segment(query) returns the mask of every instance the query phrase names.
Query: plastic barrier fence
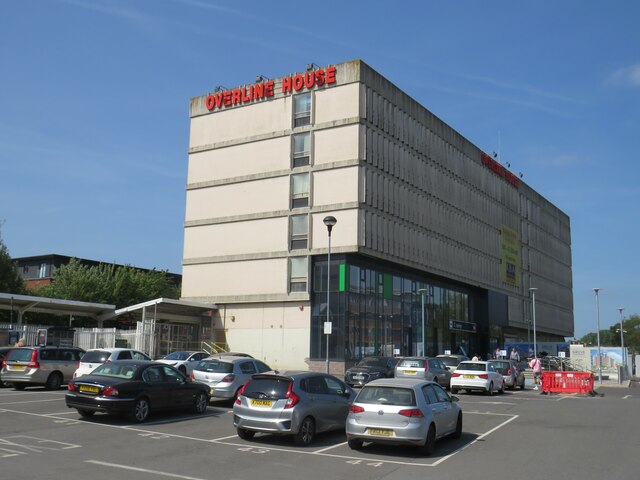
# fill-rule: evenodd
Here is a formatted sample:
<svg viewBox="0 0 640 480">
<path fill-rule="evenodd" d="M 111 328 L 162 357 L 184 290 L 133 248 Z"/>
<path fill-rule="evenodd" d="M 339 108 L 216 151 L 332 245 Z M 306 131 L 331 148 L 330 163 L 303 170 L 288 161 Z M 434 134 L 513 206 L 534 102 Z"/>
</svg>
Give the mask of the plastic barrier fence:
<svg viewBox="0 0 640 480">
<path fill-rule="evenodd" d="M 542 392 L 571 393 L 576 393 L 593 394 L 594 388 L 594 377 L 593 373 L 587 372 L 568 372 L 550 371 L 548 372 L 542 372 Z"/>
</svg>

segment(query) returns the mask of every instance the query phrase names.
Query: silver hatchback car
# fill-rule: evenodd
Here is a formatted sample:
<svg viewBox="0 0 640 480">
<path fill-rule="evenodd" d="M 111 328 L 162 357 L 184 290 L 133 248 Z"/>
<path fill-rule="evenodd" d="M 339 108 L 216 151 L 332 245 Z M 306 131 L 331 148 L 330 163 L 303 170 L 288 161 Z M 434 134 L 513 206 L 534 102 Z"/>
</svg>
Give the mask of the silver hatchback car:
<svg viewBox="0 0 640 480">
<path fill-rule="evenodd" d="M 363 387 L 350 407 L 346 425 L 346 434 L 349 447 L 353 449 L 360 449 L 365 441 L 386 444 L 407 444 L 417 446 L 423 454 L 429 455 L 433 452 L 436 440 L 448 435 L 458 438 L 462 435 L 462 412 L 456 397 L 450 397 L 438 383 L 414 379 L 381 379 L 369 383 Z"/>
<path fill-rule="evenodd" d="M 75 347 L 36 347 L 22 347 L 11 350 L 2 363 L 0 374 L 2 381 L 12 384 L 16 390 L 21 390 L 30 385 L 43 385 L 49 390 L 56 390 L 71 380 L 85 351 Z"/>
<path fill-rule="evenodd" d="M 211 399 L 221 399 L 234 400 L 238 392 L 253 374 L 272 371 L 271 367 L 260 361 L 252 358 L 227 356 L 218 358 L 209 358 L 199 361 L 193 368 L 190 376 L 195 381 L 203 383 L 209 386 Z"/>
<path fill-rule="evenodd" d="M 313 441 L 316 433 L 332 430 L 343 430 L 350 405 L 355 397 L 353 390 L 333 376 L 316 372 L 297 372 L 278 374 L 255 374 L 240 392 L 233 407 L 234 425 L 240 438 L 249 440 L 258 432 L 273 434 L 293 435 L 295 444 L 308 445 Z"/>
</svg>

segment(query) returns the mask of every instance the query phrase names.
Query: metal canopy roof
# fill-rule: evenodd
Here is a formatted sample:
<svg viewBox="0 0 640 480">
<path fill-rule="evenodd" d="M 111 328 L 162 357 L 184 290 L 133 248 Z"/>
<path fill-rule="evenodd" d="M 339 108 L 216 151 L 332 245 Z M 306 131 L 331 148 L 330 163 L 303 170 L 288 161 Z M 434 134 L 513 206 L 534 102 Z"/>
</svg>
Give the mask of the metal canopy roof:
<svg viewBox="0 0 640 480">
<path fill-rule="evenodd" d="M 106 313 L 100 316 L 99 320 L 107 320 L 127 314 L 139 321 L 144 320 L 143 314 L 147 320 L 153 318 L 159 320 L 188 323 L 199 323 L 203 316 L 209 316 L 211 311 L 219 309 L 216 304 L 210 304 L 164 298 L 159 298 Z"/>
<path fill-rule="evenodd" d="M 0 293 L 0 309 L 7 310 L 12 310 L 18 313 L 18 319 L 20 319 L 23 313 L 28 311 L 61 315 L 87 316 L 96 318 L 102 315 L 115 311 L 115 305 L 65 300 L 34 296 L 5 293 Z"/>
</svg>

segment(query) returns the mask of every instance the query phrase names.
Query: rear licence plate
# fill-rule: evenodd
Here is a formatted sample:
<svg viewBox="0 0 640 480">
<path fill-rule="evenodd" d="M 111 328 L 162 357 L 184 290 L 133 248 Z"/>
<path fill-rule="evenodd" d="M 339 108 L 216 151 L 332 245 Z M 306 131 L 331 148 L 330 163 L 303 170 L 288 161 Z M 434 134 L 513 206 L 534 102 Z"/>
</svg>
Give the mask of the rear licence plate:
<svg viewBox="0 0 640 480">
<path fill-rule="evenodd" d="M 475 375 L 463 375 L 463 378 L 468 379 L 474 379 L 475 377 Z"/>
<path fill-rule="evenodd" d="M 418 372 L 414 370 L 405 370 L 404 373 L 410 375 L 414 375 Z"/>
<path fill-rule="evenodd" d="M 367 431 L 370 435 L 374 435 L 381 436 L 390 437 L 394 435 L 394 434 L 393 430 L 383 429 L 368 428 Z"/>
<path fill-rule="evenodd" d="M 251 401 L 251 405 L 253 406 L 266 407 L 271 407 L 273 403 L 273 401 L 269 400 L 258 400 L 252 399 Z"/>
<path fill-rule="evenodd" d="M 7 365 L 9 371 L 24 371 L 26 368 L 26 366 L 18 365 Z"/>
<path fill-rule="evenodd" d="M 362 375 L 355 375 L 354 374 L 353 379 L 358 380 L 364 380 L 364 376 Z"/>
<path fill-rule="evenodd" d="M 81 385 L 80 384 L 79 389 L 80 392 L 97 393 L 100 391 L 100 388 L 96 386 Z"/>
</svg>

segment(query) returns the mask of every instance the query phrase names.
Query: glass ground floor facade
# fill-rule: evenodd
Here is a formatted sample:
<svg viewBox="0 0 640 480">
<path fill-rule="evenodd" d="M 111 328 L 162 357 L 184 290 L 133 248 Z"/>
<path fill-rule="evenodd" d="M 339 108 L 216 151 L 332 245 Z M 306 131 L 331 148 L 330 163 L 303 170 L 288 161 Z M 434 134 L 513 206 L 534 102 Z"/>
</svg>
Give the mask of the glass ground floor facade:
<svg viewBox="0 0 640 480">
<path fill-rule="evenodd" d="M 500 327 L 487 324 L 487 291 L 429 275 L 393 264 L 386 264 L 358 255 L 332 255 L 329 285 L 329 319 L 332 325 L 332 333 L 328 335 L 330 359 L 350 363 L 368 355 L 408 356 L 425 354 L 431 356 L 449 352 L 470 354 L 488 352 L 492 343 L 499 343 Z M 312 259 L 310 286 L 312 296 L 311 360 L 325 359 L 327 336 L 324 332 L 324 324 L 327 320 L 327 258 L 320 256 Z M 506 323 L 506 296 L 504 309 L 502 323 Z"/>
</svg>

